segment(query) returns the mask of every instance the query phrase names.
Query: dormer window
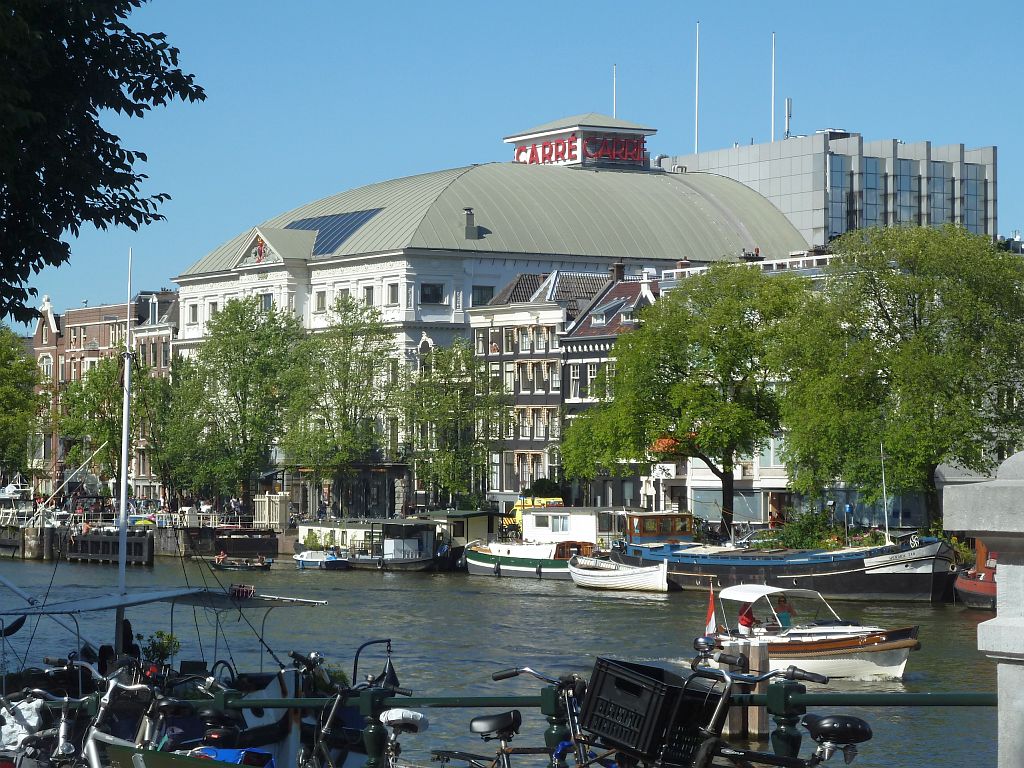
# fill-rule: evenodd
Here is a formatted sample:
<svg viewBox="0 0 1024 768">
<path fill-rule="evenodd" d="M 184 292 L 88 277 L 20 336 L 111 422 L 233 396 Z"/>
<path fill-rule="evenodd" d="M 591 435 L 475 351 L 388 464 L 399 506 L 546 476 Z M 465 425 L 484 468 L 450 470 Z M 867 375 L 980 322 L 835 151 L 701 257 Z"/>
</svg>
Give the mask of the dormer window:
<svg viewBox="0 0 1024 768">
<path fill-rule="evenodd" d="M 603 313 L 597 313 L 593 315 L 592 314 L 591 323 L 592 326 L 605 326 L 607 322 L 607 316 Z"/>
<path fill-rule="evenodd" d="M 635 321 L 634 313 L 632 308 L 628 308 L 623 311 L 621 315 L 621 319 L 623 323 L 634 323 Z"/>
<path fill-rule="evenodd" d="M 149 302 L 149 324 L 156 324 L 159 319 L 158 301 L 156 296 L 151 296 Z"/>
</svg>

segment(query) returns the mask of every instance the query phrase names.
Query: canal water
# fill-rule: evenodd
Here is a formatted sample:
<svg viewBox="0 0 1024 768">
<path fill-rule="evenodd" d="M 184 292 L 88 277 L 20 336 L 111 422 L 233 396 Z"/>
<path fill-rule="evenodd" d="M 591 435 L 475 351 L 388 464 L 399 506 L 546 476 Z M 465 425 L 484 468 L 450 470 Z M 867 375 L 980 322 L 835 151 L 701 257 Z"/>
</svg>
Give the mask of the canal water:
<svg viewBox="0 0 1024 768">
<path fill-rule="evenodd" d="M 573 672 L 589 675 L 597 656 L 684 666 L 692 656 L 692 641 L 703 629 L 708 598 L 690 592 L 659 595 L 601 593 L 579 589 L 569 582 L 473 577 L 462 574 L 410 574 L 296 571 L 286 557 L 266 573 L 212 573 L 204 564 L 163 558 L 151 569 L 128 569 L 128 588 L 252 583 L 259 593 L 328 600 L 327 607 L 275 608 L 266 620 L 265 638 L 284 663 L 287 651 L 318 651 L 350 671 L 354 650 L 367 639 L 392 638 L 395 665 L 402 685 L 423 696 L 531 695 L 541 686 L 526 676 L 493 683 L 490 673 L 507 667 L 527 665 L 552 676 Z M 995 691 L 995 665 L 976 650 L 976 625 L 993 615 L 954 605 L 835 602 L 834 607 L 843 617 L 886 626 L 919 624 L 922 649 L 911 655 L 904 682 L 834 681 L 828 690 L 932 692 Z M 912 766 L 984 766 L 996 764 L 996 712 L 994 708 L 915 707 L 858 709 L 829 707 L 827 711 L 853 713 L 870 721 L 875 739 L 863 745 L 855 764 L 865 768 Z M 37 597 L 49 592 L 49 601 L 108 594 L 116 589 L 117 569 L 113 566 L 2 560 L 0 574 Z M 179 658 L 213 660 L 214 620 L 189 608 L 153 604 L 127 610 L 137 634 L 172 629 L 184 646 Z M 425 765 L 430 747 L 487 749 L 468 729 L 469 718 L 481 713 L 457 709 L 425 709 L 431 723 L 427 733 L 402 737 L 405 755 Z M 273 668 L 272 660 L 260 651 L 245 620 L 236 613 L 222 616 L 216 657 L 231 658 L 240 669 Z M 66 631 L 47 621 L 33 628 L 31 622 L 10 639 L 5 663 L 18 666 L 14 654 L 27 655 L 30 664 L 39 664 L 43 656 L 68 650 L 74 641 Z M 106 643 L 112 635 L 113 615 L 93 614 L 81 617 L 81 632 Z M 530 716 L 517 743 L 542 744 L 543 720 Z M 379 671 L 382 656 L 366 651 L 360 671 Z M 0 606 L 19 605 L 23 601 L 0 585 Z M 254 614 L 253 622 L 259 630 L 263 617 Z"/>
</svg>

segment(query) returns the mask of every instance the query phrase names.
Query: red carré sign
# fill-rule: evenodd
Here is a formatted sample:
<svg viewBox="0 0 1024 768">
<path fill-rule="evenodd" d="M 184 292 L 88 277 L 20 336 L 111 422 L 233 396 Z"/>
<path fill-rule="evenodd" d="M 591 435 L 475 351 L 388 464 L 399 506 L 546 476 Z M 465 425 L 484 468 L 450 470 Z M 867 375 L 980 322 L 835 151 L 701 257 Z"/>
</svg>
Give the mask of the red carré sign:
<svg viewBox="0 0 1024 768">
<path fill-rule="evenodd" d="M 611 161 L 619 163 L 638 164 L 645 163 L 646 145 L 646 136 L 631 137 L 591 135 L 580 138 L 573 132 L 566 138 L 554 139 L 537 143 L 519 145 L 514 148 L 514 158 L 516 162 L 527 164 L 564 164 L 591 161 Z"/>
</svg>

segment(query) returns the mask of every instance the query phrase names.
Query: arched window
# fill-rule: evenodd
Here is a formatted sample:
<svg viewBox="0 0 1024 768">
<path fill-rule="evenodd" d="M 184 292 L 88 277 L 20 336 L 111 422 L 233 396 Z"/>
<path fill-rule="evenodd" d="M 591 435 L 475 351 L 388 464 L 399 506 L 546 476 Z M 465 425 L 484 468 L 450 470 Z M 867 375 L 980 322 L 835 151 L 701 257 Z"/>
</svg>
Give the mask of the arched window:
<svg viewBox="0 0 1024 768">
<path fill-rule="evenodd" d="M 39 364 L 43 377 L 48 380 L 52 378 L 52 370 L 53 364 L 51 355 L 47 354 L 44 354 L 39 357 Z"/>
</svg>

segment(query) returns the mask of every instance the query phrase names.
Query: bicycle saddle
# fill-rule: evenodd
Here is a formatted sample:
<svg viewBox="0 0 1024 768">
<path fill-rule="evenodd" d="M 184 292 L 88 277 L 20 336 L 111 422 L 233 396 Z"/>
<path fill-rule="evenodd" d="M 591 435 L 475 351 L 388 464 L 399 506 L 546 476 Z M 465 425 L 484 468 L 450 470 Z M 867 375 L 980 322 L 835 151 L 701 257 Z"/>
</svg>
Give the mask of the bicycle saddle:
<svg viewBox="0 0 1024 768">
<path fill-rule="evenodd" d="M 807 728 L 812 738 L 819 743 L 827 741 L 836 744 L 852 744 L 866 742 L 872 738 L 872 730 L 867 722 L 857 717 L 833 715 L 824 716 L 812 714 L 805 714 L 802 720 L 803 725 Z"/>
<path fill-rule="evenodd" d="M 379 718 L 384 725 L 404 733 L 419 733 L 428 729 L 429 722 L 427 717 L 419 712 L 403 708 L 395 708 L 384 711 Z"/>
<path fill-rule="evenodd" d="M 195 714 L 195 709 L 194 702 L 187 700 L 168 698 L 161 698 L 155 706 L 159 714 L 165 717 L 186 717 Z"/>
<path fill-rule="evenodd" d="M 470 732 L 482 735 L 483 740 L 490 740 L 504 737 L 508 739 L 519 731 L 522 721 L 521 713 L 517 709 L 501 713 L 473 718 L 470 723 Z"/>
</svg>

